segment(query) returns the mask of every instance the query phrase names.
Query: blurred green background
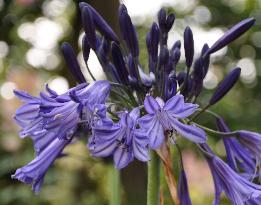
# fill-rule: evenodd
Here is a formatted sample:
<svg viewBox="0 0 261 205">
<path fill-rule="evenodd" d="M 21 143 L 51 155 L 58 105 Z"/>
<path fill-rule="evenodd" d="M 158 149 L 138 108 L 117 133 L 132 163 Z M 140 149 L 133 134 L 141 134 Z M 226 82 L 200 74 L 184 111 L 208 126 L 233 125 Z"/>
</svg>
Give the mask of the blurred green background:
<svg viewBox="0 0 261 205">
<path fill-rule="evenodd" d="M 70 155 L 56 161 L 55 165 L 49 170 L 42 190 L 39 196 L 34 195 L 30 187 L 10 178 L 17 168 L 22 166 L 32 160 L 34 155 L 30 139 L 20 140 L 17 133 L 19 129 L 13 122 L 12 117 L 20 103 L 13 95 L 12 89 L 22 89 L 36 95 L 43 88 L 45 81 L 60 94 L 75 83 L 66 68 L 60 52 L 61 41 L 69 41 L 78 52 L 83 71 L 86 75 L 82 59 L 80 47 L 82 34 L 80 16 L 78 6 L 79 1 L 65 0 L 0 0 L 0 104 L 1 108 L 0 117 L 0 205 L 26 205 L 31 204 L 62 205 L 101 205 L 109 204 L 111 189 L 111 183 L 110 179 L 112 168 L 108 162 L 89 157 L 84 140 L 70 146 L 66 151 Z M 138 30 L 141 52 L 140 60 L 143 66 L 146 67 L 146 60 L 145 37 L 150 25 L 156 18 L 157 11 L 163 6 L 176 13 L 176 21 L 169 38 L 169 46 L 176 40 L 182 40 L 183 31 L 186 25 L 190 26 L 194 33 L 196 56 L 205 42 L 210 45 L 222 35 L 225 30 L 241 20 L 253 15 L 257 20 L 255 26 L 242 37 L 212 57 L 210 70 L 204 82 L 205 90 L 198 103 L 204 105 L 219 82 L 229 70 L 236 66 L 240 66 L 242 71 L 240 80 L 235 87 L 219 104 L 211 109 L 221 114 L 232 129 L 246 129 L 261 132 L 261 0 L 128 0 L 124 0 Z M 193 205 L 211 204 L 213 193 L 212 179 L 206 164 L 192 145 L 186 141 L 182 144 L 183 152 Z M 122 183 L 121 191 L 122 199 L 122 204 L 131 205 L 136 204 L 141 205 L 146 204 L 146 165 L 136 162 L 121 171 Z M 120 1 L 114 0 L 95 0 L 87 2 L 92 4 L 106 19 L 118 33 L 117 9 Z M 95 56 L 91 53 L 88 64 L 97 77 L 102 77 L 100 73 L 100 67 Z M 209 141 L 214 149 L 220 156 L 224 156 L 223 146 L 219 139 L 209 136 Z M 204 116 L 199 119 L 206 126 L 215 126 L 212 118 Z M 170 204 L 168 192 L 164 187 L 165 204 Z M 224 199 L 220 205 L 231 204 Z M 180 64 L 179 68 L 183 69 L 185 64 Z M 181 60 L 184 63 L 184 52 Z"/>
</svg>

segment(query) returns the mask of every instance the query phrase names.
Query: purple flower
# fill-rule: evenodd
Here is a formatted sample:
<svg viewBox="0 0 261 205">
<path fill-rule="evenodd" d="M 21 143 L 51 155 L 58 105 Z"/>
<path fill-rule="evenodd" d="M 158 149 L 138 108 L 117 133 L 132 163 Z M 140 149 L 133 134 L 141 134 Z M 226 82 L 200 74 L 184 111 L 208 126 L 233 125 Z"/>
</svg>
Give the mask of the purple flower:
<svg viewBox="0 0 261 205">
<path fill-rule="evenodd" d="M 51 142 L 37 157 L 24 167 L 17 169 L 15 173 L 12 177 L 13 179 L 17 179 L 27 184 L 31 184 L 32 188 L 35 193 L 39 193 L 40 190 L 44 180 L 44 177 L 48 169 L 53 163 L 57 157 L 59 157 L 61 153 L 64 148 L 71 140 L 72 139 L 62 140 L 57 138 Z"/>
<path fill-rule="evenodd" d="M 184 170 L 181 170 L 178 182 L 178 196 L 180 201 L 180 205 L 192 205 L 189 193 L 187 179 L 186 175 Z"/>
<path fill-rule="evenodd" d="M 243 130 L 239 130 L 238 132 L 237 130 L 238 139 L 242 145 L 248 149 L 252 155 L 256 160 L 257 166 L 259 171 L 258 175 L 259 179 L 260 182 L 261 180 L 261 134 L 249 131 Z"/>
<path fill-rule="evenodd" d="M 113 156 L 115 166 L 119 169 L 123 168 L 129 164 L 135 157 L 141 161 L 149 161 L 148 146 L 148 137 L 142 132 L 137 127 L 137 120 L 140 116 L 140 112 L 138 108 L 134 108 L 130 113 L 124 112 L 120 117 L 120 121 L 117 123 L 113 123 L 112 121 L 108 121 L 101 123 L 97 123 L 93 128 L 93 135 L 89 140 L 89 144 L 88 146 L 91 152 L 92 156 L 99 157 Z"/>
<path fill-rule="evenodd" d="M 228 165 L 235 171 L 238 172 L 242 170 L 246 173 L 243 173 L 251 176 L 252 178 L 255 171 L 255 161 L 253 157 L 253 153 L 252 155 L 249 150 L 240 143 L 237 138 L 231 137 L 223 137 L 223 141 L 224 143 L 227 156 Z M 219 131 L 226 132 L 230 132 L 229 128 L 228 128 L 223 119 L 219 118 L 218 120 L 217 118 L 217 126 Z"/>
<path fill-rule="evenodd" d="M 217 205 L 219 201 L 219 197 L 222 191 L 224 191 L 225 192 L 227 196 L 233 204 L 234 205 L 250 205 L 257 203 L 258 199 L 259 201 L 261 197 L 261 186 L 250 182 L 246 179 L 238 174 L 219 158 L 218 157 L 213 155 L 212 159 L 208 158 L 208 163 L 212 173 L 215 185 L 216 191 L 216 196 L 215 203 L 213 204 Z"/>
<path fill-rule="evenodd" d="M 198 105 L 190 103 L 185 103 L 182 95 L 175 95 L 165 103 L 163 101 L 160 97 L 155 99 L 151 96 L 147 96 L 144 102 L 144 106 L 148 114 L 139 119 L 139 123 L 142 128 L 147 131 L 148 137 L 149 135 L 150 146 L 152 149 L 156 149 L 161 146 L 163 142 L 165 137 L 164 135 L 164 131 L 173 130 L 178 134 L 196 143 L 202 143 L 206 141 L 206 135 L 204 131 L 197 127 L 193 125 L 187 125 L 180 122 L 179 119 L 184 119 L 194 113 L 198 106 Z"/>
<path fill-rule="evenodd" d="M 23 128 L 19 136 L 23 137 L 30 136 L 34 143 L 34 147 L 37 157 L 27 165 L 17 170 L 15 174 L 12 177 L 28 184 L 32 184 L 33 189 L 36 193 L 39 192 L 41 186 L 46 172 L 53 163 L 57 157 L 59 157 L 64 147 L 69 144 L 80 128 L 84 128 L 87 132 L 90 127 L 98 121 L 106 121 L 105 116 L 106 109 L 104 103 L 109 94 L 110 86 L 107 81 L 96 81 L 88 85 L 86 84 L 81 84 L 61 95 L 58 95 L 47 86 L 46 89 L 48 94 L 41 93 L 38 98 L 32 96 L 22 91 L 15 91 L 16 96 L 26 103 L 17 110 L 15 117 L 16 122 Z"/>
</svg>

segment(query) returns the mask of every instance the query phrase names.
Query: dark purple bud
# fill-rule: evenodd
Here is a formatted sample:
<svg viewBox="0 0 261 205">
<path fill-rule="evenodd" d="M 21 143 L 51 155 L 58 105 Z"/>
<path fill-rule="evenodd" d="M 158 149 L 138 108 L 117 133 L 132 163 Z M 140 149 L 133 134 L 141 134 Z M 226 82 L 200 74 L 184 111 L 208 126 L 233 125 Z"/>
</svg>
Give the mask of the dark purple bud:
<svg viewBox="0 0 261 205">
<path fill-rule="evenodd" d="M 86 7 L 82 7 L 81 12 L 81 14 L 82 22 L 86 37 L 87 37 L 87 40 L 90 46 L 93 50 L 96 50 L 96 41 L 95 28 L 93 20 L 92 13 L 89 8 L 90 7 L 84 6 Z"/>
<path fill-rule="evenodd" d="M 204 69 L 204 79 L 208 71 L 209 67 L 210 59 L 210 55 L 207 54 L 207 55 L 204 54 L 208 51 L 209 47 L 208 44 L 204 44 L 204 46 L 202 48 L 201 52 L 202 62 Z"/>
<path fill-rule="evenodd" d="M 133 77 L 137 79 L 138 79 L 137 73 L 135 67 L 135 63 L 133 58 L 132 55 L 129 55 L 128 60 L 128 64 L 130 76 L 133 78 Z"/>
<path fill-rule="evenodd" d="M 169 59 L 169 52 L 167 46 L 164 45 L 161 49 L 160 51 L 159 58 L 159 67 L 160 67 L 167 64 Z"/>
<path fill-rule="evenodd" d="M 167 92 L 166 96 L 167 96 L 166 100 L 170 99 L 172 97 L 176 94 L 177 88 L 177 83 L 176 79 L 174 75 L 169 75 L 168 83 L 169 83 Z"/>
<path fill-rule="evenodd" d="M 191 66 L 193 61 L 194 53 L 194 43 L 192 29 L 191 31 L 190 27 L 186 27 L 185 31 L 184 32 L 184 45 L 186 61 L 186 65 L 189 69 Z"/>
<path fill-rule="evenodd" d="M 114 81 L 118 82 L 119 83 L 124 83 L 120 80 L 122 79 L 120 78 L 118 73 L 115 67 L 112 63 L 109 63 L 107 66 L 107 68 Z"/>
<path fill-rule="evenodd" d="M 84 61 L 87 62 L 89 57 L 90 52 L 90 48 L 87 37 L 85 36 L 87 35 L 84 35 L 82 41 L 82 49 Z"/>
<path fill-rule="evenodd" d="M 180 87 L 181 85 L 185 80 L 187 75 L 186 72 L 182 71 L 178 73 L 177 78 L 177 80 Z"/>
<path fill-rule="evenodd" d="M 160 39 L 160 33 L 159 28 L 157 24 L 157 23 L 154 22 L 151 27 L 150 31 L 147 36 L 147 45 L 149 53 L 152 58 L 152 59 L 155 63 L 157 61 L 158 53 L 158 47 Z"/>
<path fill-rule="evenodd" d="M 181 49 L 177 48 L 176 49 L 175 48 L 171 54 L 172 59 L 172 63 L 175 65 L 179 62 L 181 54 L 180 50 Z"/>
<path fill-rule="evenodd" d="M 193 81 L 190 75 L 189 75 L 186 81 L 185 79 L 183 83 L 185 83 L 184 86 L 184 88 L 181 92 L 181 93 L 185 98 L 188 97 L 192 90 L 193 86 Z M 186 80 L 186 75 L 185 78 Z"/>
<path fill-rule="evenodd" d="M 231 89 L 237 81 L 239 78 L 241 72 L 241 68 L 237 67 L 238 68 L 233 69 L 223 80 L 218 86 L 215 92 L 209 102 L 209 105 L 212 105 L 216 103 L 224 97 Z"/>
<path fill-rule="evenodd" d="M 172 47 L 171 51 L 172 50 L 173 51 L 177 48 L 179 48 L 180 50 L 181 46 L 181 41 L 179 40 L 177 40 Z"/>
<path fill-rule="evenodd" d="M 153 61 L 151 56 L 149 56 L 149 68 L 150 72 L 151 72 L 155 73 L 156 71 L 157 62 L 155 62 Z"/>
<path fill-rule="evenodd" d="M 127 12 L 126 8 L 123 4 L 119 9 L 119 22 L 123 39 L 124 39 L 128 48 L 133 56 L 136 57 L 139 55 L 139 50 L 138 39 L 135 27 L 133 25 L 130 17 Z"/>
<path fill-rule="evenodd" d="M 181 170 L 179 177 L 178 186 L 178 195 L 180 202 L 181 205 L 192 205 L 191 199 L 190 198 L 188 185 L 186 175 L 184 170 Z"/>
<path fill-rule="evenodd" d="M 200 58 L 196 60 L 194 64 L 193 77 L 193 84 L 194 94 L 196 97 L 201 93 L 203 86 L 204 70 L 203 64 L 202 61 L 202 59 Z"/>
<path fill-rule="evenodd" d="M 128 73 L 124 60 L 122 53 L 119 46 L 114 42 L 113 41 L 111 50 L 112 58 L 113 62 L 117 70 L 117 72 L 121 80 L 124 84 L 128 84 Z"/>
<path fill-rule="evenodd" d="M 252 17 L 243 20 L 237 24 L 235 25 L 227 31 L 226 31 L 224 35 L 215 42 L 210 48 L 207 53 L 208 54 L 214 53 L 215 52 L 221 49 L 236 39 L 242 35 L 248 30 L 252 27 L 255 22 L 255 19 Z"/>
<path fill-rule="evenodd" d="M 100 60 L 102 60 L 104 64 L 107 64 L 109 57 L 108 57 L 110 49 L 110 44 L 106 38 L 103 38 L 98 49 L 98 52 L 97 52 L 100 58 Z"/>
<path fill-rule="evenodd" d="M 169 32 L 173 25 L 175 20 L 175 15 L 174 14 L 170 14 L 170 16 L 169 14 L 166 20 L 166 31 Z"/>
<path fill-rule="evenodd" d="M 118 43 L 119 41 L 118 37 L 117 36 L 112 29 L 99 13 L 92 7 L 88 4 L 84 2 L 82 2 L 79 4 L 81 11 L 83 7 L 88 7 L 92 13 L 93 20 L 96 27 L 99 31 L 109 39 Z"/>
<path fill-rule="evenodd" d="M 163 8 L 162 7 L 158 13 L 158 19 L 159 27 L 162 33 L 165 33 L 166 31 L 166 19 L 167 17 L 166 10 Z"/>
<path fill-rule="evenodd" d="M 65 42 L 66 43 L 63 43 L 61 47 L 64 58 L 67 65 L 69 69 L 74 77 L 79 83 L 83 83 L 86 82 L 86 81 L 82 73 L 78 62 L 77 59 L 76 55 L 73 49 L 69 43 Z"/>
</svg>

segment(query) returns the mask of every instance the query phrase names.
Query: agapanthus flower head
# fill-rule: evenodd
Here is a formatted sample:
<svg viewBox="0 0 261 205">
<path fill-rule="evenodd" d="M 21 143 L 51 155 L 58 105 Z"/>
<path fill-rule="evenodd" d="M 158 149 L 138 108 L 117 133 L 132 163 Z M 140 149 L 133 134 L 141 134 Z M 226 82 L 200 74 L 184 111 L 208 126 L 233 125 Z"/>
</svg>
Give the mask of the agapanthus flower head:
<svg viewBox="0 0 261 205">
<path fill-rule="evenodd" d="M 89 74 L 95 82 L 87 83 L 72 47 L 67 43 L 62 43 L 62 50 L 65 61 L 74 77 L 79 84 L 60 95 L 46 85 L 46 92 L 41 92 L 37 98 L 23 91 L 15 91 L 15 95 L 25 103 L 16 111 L 15 120 L 22 129 L 20 133 L 21 138 L 29 137 L 33 140 L 36 157 L 29 163 L 16 171 L 12 177 L 32 186 L 35 192 L 39 192 L 45 176 L 49 168 L 63 153 L 64 148 L 82 136 L 88 137 L 88 147 L 92 156 L 97 157 L 112 157 L 116 168 L 121 169 L 125 167 L 136 158 L 144 163 L 150 160 L 149 151 L 154 152 L 160 156 L 163 162 L 164 170 L 171 171 L 171 162 L 168 149 L 170 140 L 172 146 L 178 146 L 180 136 L 188 139 L 197 145 L 205 155 L 212 173 L 216 190 L 214 205 L 218 205 L 221 192 L 224 191 L 234 205 L 259 205 L 261 198 L 261 186 L 251 182 L 256 179 L 257 169 L 261 170 L 261 139 L 260 134 L 242 130 L 231 132 L 221 118 L 215 113 L 207 109 L 219 101 L 231 89 L 238 79 L 240 74 L 240 68 L 236 68 L 230 72 L 220 84 L 207 105 L 201 109 L 197 103 L 203 88 L 203 80 L 207 74 L 210 62 L 211 54 L 227 45 L 241 35 L 255 23 L 253 18 L 244 20 L 226 32 L 211 48 L 205 43 L 200 54 L 194 59 L 194 36 L 189 26 L 184 30 L 185 70 L 179 70 L 182 52 L 180 39 L 176 41 L 170 50 L 168 44 L 168 35 L 175 21 L 175 13 L 168 14 L 165 9 L 161 9 L 158 14 L 158 24 L 154 21 L 146 37 L 146 44 L 148 52 L 148 66 L 141 65 L 139 59 L 139 44 L 137 33 L 125 5 L 121 4 L 118 12 L 120 31 L 127 49 L 123 48 L 116 34 L 98 12 L 90 4 L 79 3 L 84 33 L 82 43 L 83 57 Z M 223 139 L 227 155 L 228 165 L 215 155 L 206 143 L 207 137 L 204 130 L 220 135 Z M 178 190 L 178 196 L 182 205 L 191 205 L 186 176 L 182 165 L 179 179 Z M 106 80 L 96 80 L 88 66 L 88 60 L 91 48 L 94 51 L 103 69 Z M 197 123 L 195 118 L 205 111 L 219 119 L 217 123 L 219 132 L 203 126 Z M 151 161 L 157 159 L 152 154 Z M 171 172 L 168 177 L 172 179 Z M 149 68 L 148 74 L 145 67 Z"/>
</svg>

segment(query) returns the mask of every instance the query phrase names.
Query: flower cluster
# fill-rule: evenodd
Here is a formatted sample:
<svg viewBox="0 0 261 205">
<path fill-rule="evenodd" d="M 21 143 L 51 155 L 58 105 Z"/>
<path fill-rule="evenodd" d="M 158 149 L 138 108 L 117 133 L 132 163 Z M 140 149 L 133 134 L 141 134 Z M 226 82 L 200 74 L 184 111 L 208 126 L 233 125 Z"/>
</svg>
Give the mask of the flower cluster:
<svg viewBox="0 0 261 205">
<path fill-rule="evenodd" d="M 206 106 L 202 109 L 195 103 L 200 95 L 203 88 L 203 80 L 207 74 L 211 55 L 236 39 L 248 30 L 256 21 L 252 18 L 245 19 L 230 29 L 210 47 L 205 43 L 200 54 L 196 59 L 194 53 L 194 42 L 192 30 L 188 27 L 184 31 L 185 68 L 184 72 L 176 69 L 181 57 L 181 41 L 176 41 L 170 49 L 167 44 L 168 40 L 168 34 L 174 24 L 175 14 L 167 14 L 166 10 L 161 9 L 158 14 L 158 23 L 154 22 L 147 35 L 146 42 L 148 54 L 148 73 L 139 62 L 139 51 L 138 36 L 125 6 L 121 5 L 119 9 L 119 24 L 122 38 L 127 49 L 123 50 L 118 37 L 96 10 L 87 3 L 80 3 L 80 8 L 84 33 L 82 45 L 83 57 L 93 82 L 88 84 L 83 75 L 72 47 L 67 43 L 62 44 L 62 52 L 69 69 L 79 84 L 60 96 L 46 85 L 46 92 L 34 97 L 22 91 L 14 91 L 16 96 L 25 103 L 16 111 L 15 120 L 22 129 L 20 133 L 20 138 L 29 137 L 33 140 L 36 154 L 35 159 L 25 166 L 17 170 L 12 177 L 28 184 L 32 184 L 34 192 L 39 192 L 48 168 L 61 156 L 64 148 L 82 136 L 89 137 L 87 146 L 92 156 L 97 157 L 113 157 L 116 168 L 120 169 L 125 167 L 135 159 L 145 162 L 150 160 L 149 150 L 158 151 L 166 146 L 178 146 L 180 135 L 198 146 L 206 158 L 213 176 L 216 192 L 214 204 L 218 204 L 221 192 L 224 191 L 234 205 L 248 205 L 257 204 L 261 197 L 261 186 L 252 182 L 261 178 L 261 134 L 242 130 L 231 132 L 221 117 L 210 111 L 217 120 L 217 131 L 205 127 L 194 122 L 198 116 L 224 97 L 237 81 L 240 75 L 240 68 L 233 69 L 219 85 Z M 215 155 L 207 143 L 207 135 L 205 131 L 209 131 L 222 137 L 227 155 L 227 164 Z M 101 64 L 107 80 L 96 80 L 88 67 L 90 48 L 95 52 Z M 178 187 L 178 195 L 182 205 L 187 205 L 191 204 L 185 171 L 181 165 Z"/>
</svg>

